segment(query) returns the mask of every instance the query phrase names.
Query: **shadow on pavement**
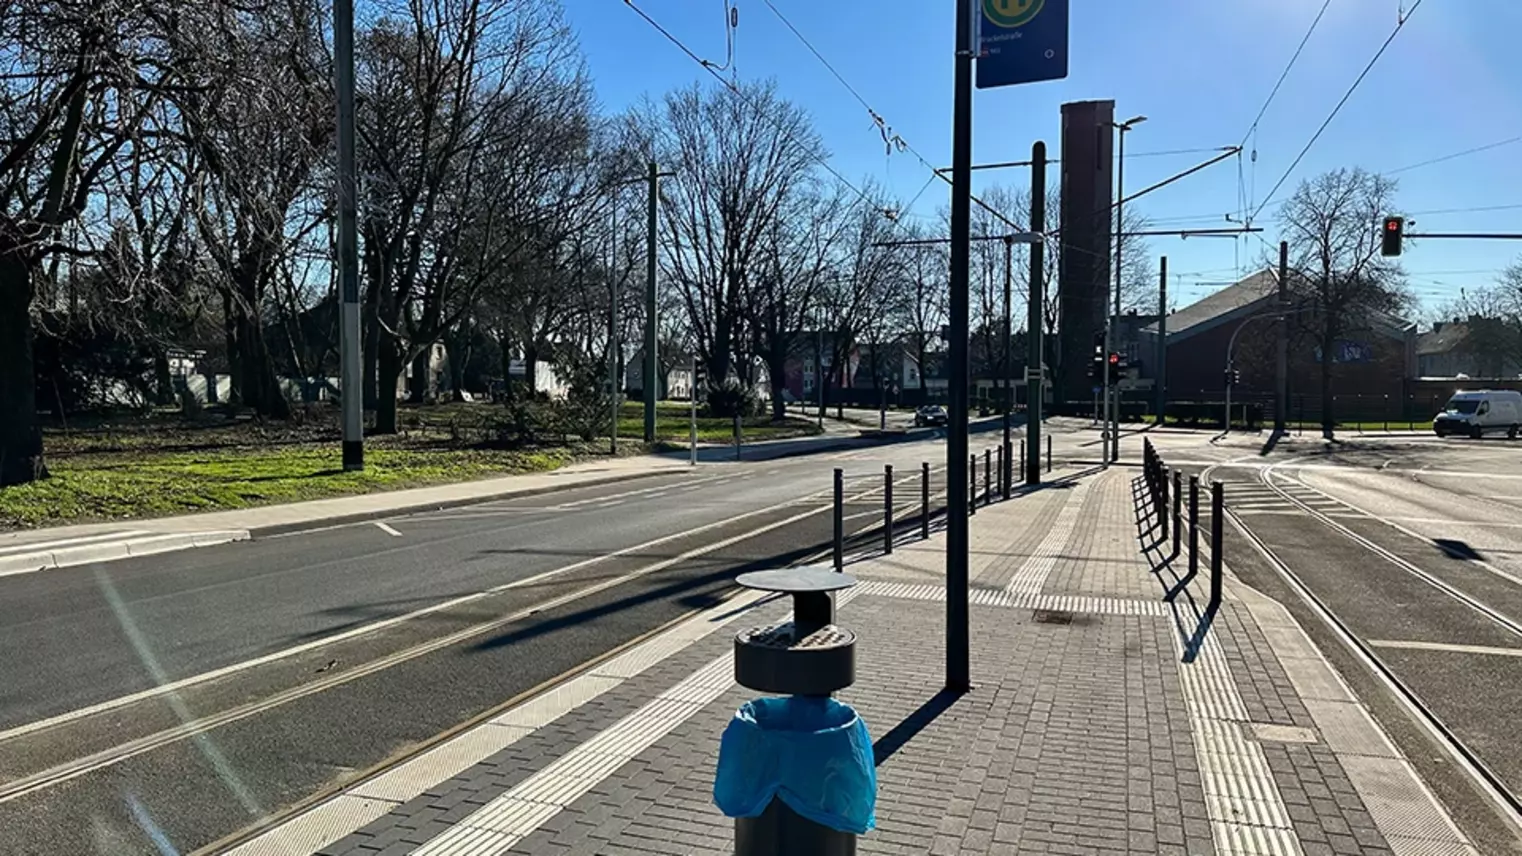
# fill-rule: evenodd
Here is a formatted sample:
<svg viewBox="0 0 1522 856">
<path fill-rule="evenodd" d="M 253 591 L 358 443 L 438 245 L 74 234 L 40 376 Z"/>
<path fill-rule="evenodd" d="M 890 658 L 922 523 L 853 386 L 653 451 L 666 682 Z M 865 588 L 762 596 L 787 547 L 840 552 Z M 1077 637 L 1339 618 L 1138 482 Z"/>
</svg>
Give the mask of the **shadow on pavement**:
<svg viewBox="0 0 1522 856">
<path fill-rule="evenodd" d="M 962 693 L 942 689 L 928 699 L 891 729 L 876 740 L 873 745 L 874 765 L 879 767 L 889 758 L 910 741 L 926 727 L 957 702 L 962 697 Z"/>
<path fill-rule="evenodd" d="M 1189 663 L 1196 659 L 1217 613 L 1218 605 L 1209 603 L 1202 609 L 1188 588 L 1198 573 L 1198 565 L 1180 575 L 1176 564 L 1181 557 L 1181 550 L 1172 549 L 1172 533 L 1163 538 L 1163 515 L 1168 511 L 1155 507 L 1145 475 L 1132 480 L 1133 505 L 1141 550 L 1163 590 L 1164 600 L 1169 604 L 1183 647 L 1182 662 Z"/>
</svg>

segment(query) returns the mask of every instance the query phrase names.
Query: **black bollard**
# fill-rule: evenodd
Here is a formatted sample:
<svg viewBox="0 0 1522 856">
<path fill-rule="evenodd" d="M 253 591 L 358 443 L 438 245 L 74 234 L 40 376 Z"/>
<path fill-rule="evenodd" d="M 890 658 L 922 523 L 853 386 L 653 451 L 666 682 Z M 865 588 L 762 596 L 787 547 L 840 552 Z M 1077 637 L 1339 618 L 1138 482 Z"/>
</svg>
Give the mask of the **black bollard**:
<svg viewBox="0 0 1522 856">
<path fill-rule="evenodd" d="M 1209 608 L 1213 610 L 1219 607 L 1222 595 L 1223 571 L 1223 532 L 1224 484 L 1219 481 L 1213 481 L 1211 487 L 1211 550 L 1212 548 Z"/>
<path fill-rule="evenodd" d="M 1199 539 L 1198 518 L 1199 487 L 1198 476 L 1192 474 L 1189 478 L 1189 540 L 1188 577 L 1192 579 L 1197 572 L 1198 564 L 1198 543 Z"/>
<path fill-rule="evenodd" d="M 923 540 L 928 540 L 930 532 L 930 465 L 926 462 L 922 462 L 922 480 L 921 491 L 922 509 L 920 521 L 921 525 L 921 535 Z"/>
<path fill-rule="evenodd" d="M 968 491 L 969 499 L 968 516 L 975 515 L 977 504 L 977 457 L 975 453 L 970 455 L 969 468 Z"/>
<path fill-rule="evenodd" d="M 836 571 L 843 571 L 843 549 L 844 527 L 843 502 L 843 470 L 835 467 L 834 471 L 833 506 L 833 524 L 834 528 L 833 547 L 833 563 Z"/>
<path fill-rule="evenodd" d="M 884 553 L 890 555 L 893 551 L 893 469 L 891 464 L 885 465 L 884 478 L 884 489 L 885 493 L 884 508 Z"/>
</svg>

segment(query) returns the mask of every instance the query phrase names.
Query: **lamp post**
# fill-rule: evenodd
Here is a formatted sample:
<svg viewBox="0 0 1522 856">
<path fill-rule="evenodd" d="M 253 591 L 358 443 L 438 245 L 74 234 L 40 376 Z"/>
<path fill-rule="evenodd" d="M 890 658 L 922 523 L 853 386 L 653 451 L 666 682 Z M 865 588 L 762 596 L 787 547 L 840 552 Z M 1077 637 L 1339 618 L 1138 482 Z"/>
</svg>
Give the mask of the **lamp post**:
<svg viewBox="0 0 1522 856">
<path fill-rule="evenodd" d="M 1249 323 L 1263 318 L 1278 317 L 1282 323 L 1287 323 L 1287 316 L 1306 311 L 1312 308 L 1303 306 L 1296 308 L 1284 308 L 1256 313 L 1247 317 L 1235 328 L 1228 342 L 1223 373 L 1225 384 L 1225 417 L 1223 424 L 1222 438 L 1229 433 L 1230 425 L 1232 383 L 1231 374 L 1234 369 L 1234 349 L 1238 336 Z"/>
<path fill-rule="evenodd" d="M 1109 449 L 1108 460 L 1118 460 L 1119 452 L 1118 425 L 1119 419 L 1119 406 L 1118 395 L 1112 406 L 1112 379 L 1110 375 L 1108 356 L 1113 346 L 1112 320 L 1120 315 L 1121 307 L 1124 183 L 1124 151 L 1125 133 L 1148 119 L 1145 115 L 1139 115 L 1120 123 L 1110 122 L 1119 133 L 1117 174 L 1115 270 L 1113 298 L 1113 312 L 1108 312 L 1104 327 L 1105 333 L 1105 363 L 1103 383 Z"/>
</svg>

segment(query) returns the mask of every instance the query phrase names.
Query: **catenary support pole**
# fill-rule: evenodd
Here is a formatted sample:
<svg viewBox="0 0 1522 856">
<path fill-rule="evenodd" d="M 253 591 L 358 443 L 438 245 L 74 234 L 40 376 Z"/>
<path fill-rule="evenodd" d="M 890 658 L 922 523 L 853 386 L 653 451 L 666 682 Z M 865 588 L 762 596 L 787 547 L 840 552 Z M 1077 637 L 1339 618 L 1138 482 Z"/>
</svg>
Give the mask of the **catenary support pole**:
<svg viewBox="0 0 1522 856">
<path fill-rule="evenodd" d="M 950 256 L 948 310 L 949 354 L 949 414 L 947 445 L 948 504 L 946 550 L 947 623 L 945 689 L 958 693 L 970 690 L 969 565 L 970 509 L 966 507 L 970 478 L 968 447 L 968 359 L 972 113 L 975 7 L 973 0 L 956 0 L 954 26 L 955 37 L 952 148 L 952 183 L 950 205 Z"/>
<path fill-rule="evenodd" d="M 356 210 L 353 21 L 353 0 L 334 0 L 334 38 L 337 105 L 338 185 L 338 224 L 337 247 L 340 300 L 340 382 L 342 414 L 342 470 L 363 471 L 363 389 L 360 347 L 361 340 Z"/>
</svg>

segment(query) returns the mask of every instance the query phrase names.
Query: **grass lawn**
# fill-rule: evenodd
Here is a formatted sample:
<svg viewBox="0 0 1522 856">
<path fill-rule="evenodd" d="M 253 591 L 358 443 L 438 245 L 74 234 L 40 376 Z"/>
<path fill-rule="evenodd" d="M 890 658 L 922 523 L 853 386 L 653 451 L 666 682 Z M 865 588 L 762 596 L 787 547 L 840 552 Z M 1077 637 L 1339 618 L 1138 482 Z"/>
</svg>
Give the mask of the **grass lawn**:
<svg viewBox="0 0 1522 856">
<path fill-rule="evenodd" d="M 742 426 L 742 438 L 747 442 L 809 436 L 821 433 L 815 421 L 790 416 L 780 423 L 773 423 L 769 416 L 745 417 Z M 662 402 L 657 405 L 656 439 L 684 444 L 688 441 L 690 429 L 690 406 L 680 402 Z M 733 441 L 733 420 L 729 418 L 700 417 L 696 420 L 699 443 L 729 443 Z M 633 401 L 625 401 L 620 412 L 619 433 L 621 438 L 643 438 L 643 403 Z"/>
<path fill-rule="evenodd" d="M 416 449 L 375 447 L 366 449 L 366 469 L 358 473 L 342 472 L 339 446 L 333 444 L 227 448 L 187 452 L 117 452 L 55 456 L 49 460 L 51 479 L 0 490 L 0 528 L 31 527 L 84 521 L 147 517 L 265 505 L 554 469 L 576 458 L 578 450 L 568 447 L 528 450 Z"/>
<path fill-rule="evenodd" d="M 337 413 L 321 411 L 287 423 L 265 423 L 218 413 L 191 420 L 169 411 L 115 418 L 82 419 L 45 431 L 45 448 L 51 479 L 0 490 L 0 529 L 161 516 L 291 502 L 550 470 L 579 459 L 606 455 L 606 439 L 507 448 L 497 436 L 501 408 L 488 403 L 447 403 L 399 408 L 397 435 L 367 438 L 363 473 L 342 472 Z M 689 410 L 683 402 L 660 404 L 656 449 L 686 448 Z M 744 438 L 750 441 L 817 434 L 813 422 L 791 418 L 775 425 L 765 416 L 745 421 Z M 627 401 L 621 410 L 619 428 L 621 454 L 644 454 L 642 405 Z M 699 418 L 698 427 L 701 442 L 731 442 L 732 420 Z"/>
</svg>

